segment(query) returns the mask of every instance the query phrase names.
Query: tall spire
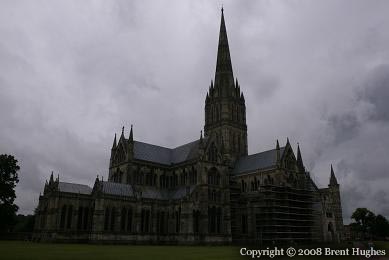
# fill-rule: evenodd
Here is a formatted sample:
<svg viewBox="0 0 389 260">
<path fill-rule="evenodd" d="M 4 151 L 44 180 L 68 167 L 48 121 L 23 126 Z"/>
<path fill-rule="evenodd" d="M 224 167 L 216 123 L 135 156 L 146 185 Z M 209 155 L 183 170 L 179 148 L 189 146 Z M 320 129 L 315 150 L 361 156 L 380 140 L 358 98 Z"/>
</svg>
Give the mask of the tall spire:
<svg viewBox="0 0 389 260">
<path fill-rule="evenodd" d="M 215 78 L 215 86 L 225 88 L 234 87 L 234 79 L 231 60 L 229 47 L 227 34 L 224 17 L 224 10 L 222 7 L 221 16 L 221 20 L 219 38 L 216 69 Z M 229 93 L 229 91 L 222 91 L 225 93 Z"/>
<path fill-rule="evenodd" d="M 214 81 L 209 89 L 209 95 L 207 95 L 205 103 L 205 115 L 204 136 L 207 137 L 214 135 L 218 145 L 220 146 L 220 140 L 223 140 L 224 149 L 223 156 L 226 155 L 226 162 L 233 163 L 240 157 L 247 154 L 247 136 L 246 113 L 245 101 L 243 95 L 241 96 L 238 80 L 235 84 L 233 72 L 228 40 L 224 16 L 224 11 L 222 8 L 221 13 L 221 18 L 215 75 Z"/>
<path fill-rule="evenodd" d="M 337 186 L 338 184 L 336 177 L 334 173 L 333 167 L 331 163 L 331 170 L 330 181 L 329 186 Z"/>
</svg>

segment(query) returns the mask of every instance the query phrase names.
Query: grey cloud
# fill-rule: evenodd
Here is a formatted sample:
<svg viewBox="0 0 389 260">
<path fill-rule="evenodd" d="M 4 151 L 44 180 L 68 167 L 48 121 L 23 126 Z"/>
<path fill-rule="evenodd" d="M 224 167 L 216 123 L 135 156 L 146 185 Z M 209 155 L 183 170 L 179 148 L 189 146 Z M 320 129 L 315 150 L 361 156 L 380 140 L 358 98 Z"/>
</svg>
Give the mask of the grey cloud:
<svg viewBox="0 0 389 260">
<path fill-rule="evenodd" d="M 363 88 L 363 93 L 361 93 L 361 98 L 374 105 L 374 113 L 372 116 L 372 120 L 382 120 L 389 121 L 389 65 L 385 64 L 377 67 L 372 70 L 368 76 L 365 84 L 365 88 Z"/>
<path fill-rule="evenodd" d="M 352 138 L 357 134 L 358 128 L 360 125 L 360 123 L 357 118 L 356 115 L 349 113 L 351 114 L 337 115 L 333 115 L 333 116 L 329 118 L 329 124 L 335 129 L 334 143 L 338 144 L 341 142 L 347 141 Z"/>
</svg>

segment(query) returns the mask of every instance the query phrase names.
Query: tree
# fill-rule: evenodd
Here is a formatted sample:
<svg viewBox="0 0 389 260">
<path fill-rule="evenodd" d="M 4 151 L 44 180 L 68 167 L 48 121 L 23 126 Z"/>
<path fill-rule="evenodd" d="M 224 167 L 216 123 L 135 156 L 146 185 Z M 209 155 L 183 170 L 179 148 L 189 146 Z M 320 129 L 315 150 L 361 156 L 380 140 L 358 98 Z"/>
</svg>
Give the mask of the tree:
<svg viewBox="0 0 389 260">
<path fill-rule="evenodd" d="M 12 232 L 32 232 L 34 227 L 34 215 L 24 215 L 18 214 L 16 217 L 16 222 L 12 229 Z"/>
<path fill-rule="evenodd" d="M 15 190 L 16 185 L 19 181 L 18 176 L 18 172 L 20 168 L 18 165 L 18 161 L 11 155 L 3 154 L 0 157 L 0 232 L 5 232 L 9 231 L 11 226 L 15 223 L 16 216 L 16 212 L 19 208 L 13 203 L 16 197 Z"/>
<path fill-rule="evenodd" d="M 355 223 L 351 223 L 350 225 L 353 231 L 357 232 L 361 234 L 363 239 L 365 239 L 367 234 L 371 238 L 383 238 L 389 235 L 389 222 L 384 216 L 380 215 L 376 215 L 368 209 L 364 208 L 357 208 L 354 212 L 351 217 L 355 220 Z"/>
<path fill-rule="evenodd" d="M 375 218 L 375 214 L 369 210 L 365 208 L 357 208 L 352 215 L 351 218 L 355 220 L 356 222 L 357 223 L 352 226 L 357 230 L 354 231 L 361 232 L 364 239 L 366 235 L 371 235 L 371 233 L 373 226 Z"/>
<path fill-rule="evenodd" d="M 387 219 L 383 216 L 381 215 L 377 215 L 374 221 L 374 223 L 372 229 L 372 233 L 378 238 L 383 238 L 389 236 L 389 223 Z"/>
</svg>

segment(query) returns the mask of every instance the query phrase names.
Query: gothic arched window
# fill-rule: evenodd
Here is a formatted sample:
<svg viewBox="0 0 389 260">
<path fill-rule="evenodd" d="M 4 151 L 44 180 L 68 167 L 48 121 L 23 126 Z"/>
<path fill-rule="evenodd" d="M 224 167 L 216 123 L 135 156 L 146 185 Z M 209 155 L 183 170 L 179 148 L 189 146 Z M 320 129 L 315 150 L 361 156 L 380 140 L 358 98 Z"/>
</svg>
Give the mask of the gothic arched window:
<svg viewBox="0 0 389 260">
<path fill-rule="evenodd" d="M 214 143 L 212 143 L 208 151 L 208 160 L 212 162 L 216 162 L 217 160 L 217 149 Z"/>
<path fill-rule="evenodd" d="M 121 212 L 121 222 L 120 220 L 121 231 L 125 231 L 126 227 L 126 218 L 127 212 L 126 208 L 123 208 Z"/>
<path fill-rule="evenodd" d="M 108 230 L 109 222 L 110 212 L 108 206 L 105 210 L 104 221 L 104 230 Z"/>
</svg>

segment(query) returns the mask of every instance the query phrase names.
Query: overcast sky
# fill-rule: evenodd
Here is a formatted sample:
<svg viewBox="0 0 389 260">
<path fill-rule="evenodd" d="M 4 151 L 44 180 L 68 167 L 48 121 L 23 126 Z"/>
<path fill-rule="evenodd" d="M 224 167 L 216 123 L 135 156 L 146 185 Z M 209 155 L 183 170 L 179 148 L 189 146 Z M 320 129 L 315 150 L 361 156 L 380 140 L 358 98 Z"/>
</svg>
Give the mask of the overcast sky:
<svg viewBox="0 0 389 260">
<path fill-rule="evenodd" d="M 105 1 L 26 1 L 2 0 L 0 4 L 0 153 L 14 154 L 21 165 L 16 203 L 20 206 L 20 213 L 31 213 L 38 203 L 38 197 L 51 171 L 60 175 L 60 180 L 92 185 L 97 174 L 107 176 L 110 150 L 115 132 L 120 134 L 123 124 L 127 136 L 130 125 L 134 124 L 134 138 L 138 140 L 168 147 L 174 147 L 198 138 L 204 123 L 204 101 L 206 92 L 215 72 L 221 1 Z M 288 136 L 295 149 L 299 141 L 305 164 L 319 187 L 327 187 L 329 180 L 331 162 L 340 183 L 344 215 L 346 223 L 355 207 L 367 207 L 375 212 L 389 216 L 389 29 L 389 1 L 228 1 L 224 0 L 225 16 L 234 72 L 246 97 L 249 153 L 253 153 L 274 148 L 277 137 L 284 145 Z"/>
</svg>

